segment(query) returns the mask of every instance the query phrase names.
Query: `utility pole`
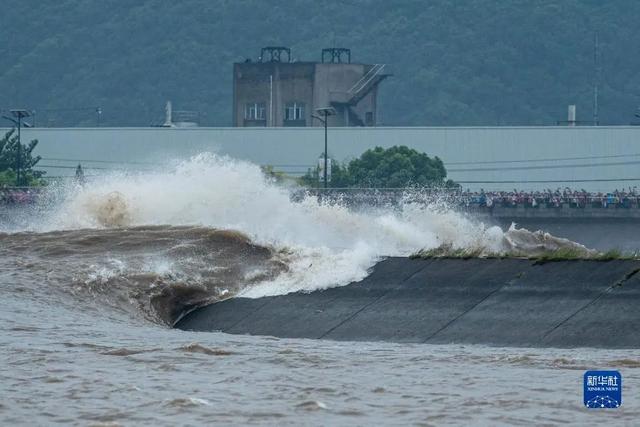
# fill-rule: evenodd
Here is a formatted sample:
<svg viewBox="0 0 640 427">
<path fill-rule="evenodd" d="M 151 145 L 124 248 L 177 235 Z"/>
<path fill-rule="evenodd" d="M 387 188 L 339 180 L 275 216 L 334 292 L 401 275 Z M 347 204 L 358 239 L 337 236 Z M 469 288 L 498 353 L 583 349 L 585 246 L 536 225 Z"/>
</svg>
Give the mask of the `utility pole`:
<svg viewBox="0 0 640 427">
<path fill-rule="evenodd" d="M 273 75 L 270 75 L 269 86 L 270 99 L 269 102 L 269 127 L 274 127 L 274 123 L 273 118 L 274 117 L 273 110 Z"/>
<path fill-rule="evenodd" d="M 21 117 L 22 116 L 18 115 L 18 145 L 17 149 L 16 168 L 16 187 L 20 187 L 21 185 L 21 149 Z"/>
<path fill-rule="evenodd" d="M 28 117 L 32 115 L 30 111 L 23 109 L 13 109 L 9 111 L 11 112 L 13 118 L 5 116 L 2 117 L 14 123 L 17 127 L 18 133 L 18 145 L 16 153 L 15 165 L 16 175 L 16 187 L 20 187 L 22 183 L 23 178 L 21 172 L 22 167 L 21 163 L 22 157 L 21 130 L 23 123 L 22 119 Z M 25 122 L 24 124 L 27 128 L 32 126 Z"/>
<path fill-rule="evenodd" d="M 323 120 L 324 126 L 324 160 L 323 175 L 324 189 L 326 190 L 328 187 L 327 173 L 328 155 L 328 129 L 327 118 L 327 114 L 325 111 Z"/>
<path fill-rule="evenodd" d="M 22 167 L 21 163 L 22 157 L 21 131 L 22 123 L 22 119 L 31 116 L 31 114 L 28 110 L 20 109 L 11 110 L 12 115 L 17 118 L 18 126 L 18 144 L 16 164 L 16 187 L 21 187 L 23 179 L 21 171 Z"/>
<path fill-rule="evenodd" d="M 594 69 L 593 106 L 593 125 L 598 127 L 599 123 L 599 107 L 598 102 L 600 78 L 601 71 L 600 69 L 599 46 L 599 35 L 596 30 L 594 37 Z"/>
</svg>

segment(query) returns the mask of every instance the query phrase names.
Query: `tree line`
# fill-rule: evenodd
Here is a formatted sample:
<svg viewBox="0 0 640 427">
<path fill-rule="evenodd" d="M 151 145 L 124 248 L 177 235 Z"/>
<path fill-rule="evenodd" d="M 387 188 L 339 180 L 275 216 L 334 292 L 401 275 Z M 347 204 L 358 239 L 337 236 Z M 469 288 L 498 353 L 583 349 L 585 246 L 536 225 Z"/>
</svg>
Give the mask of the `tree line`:
<svg viewBox="0 0 640 427">
<path fill-rule="evenodd" d="M 332 159 L 328 159 L 331 163 L 330 179 L 327 184 L 331 188 L 395 188 L 418 187 L 453 187 L 457 185 L 452 181 L 447 179 L 446 169 L 441 159 L 436 156 L 432 158 L 425 153 L 421 153 L 405 146 L 394 146 L 387 149 L 376 147 L 366 151 L 359 157 L 343 164 Z M 324 183 L 324 172 L 321 166 L 311 169 L 298 181 L 303 185 L 311 188 L 322 187 Z"/>
<path fill-rule="evenodd" d="M 165 101 L 172 100 L 175 108 L 203 112 L 202 125 L 231 125 L 232 63 L 257 58 L 262 46 L 281 45 L 292 47 L 294 60 L 319 61 L 322 48 L 336 46 L 352 48 L 353 62 L 387 63 L 394 76 L 382 83 L 379 95 L 380 119 L 384 125 L 548 125 L 566 119 L 566 105 L 577 104 L 578 121 L 592 120 L 593 88 L 595 78 L 594 35 L 599 34 L 600 67 L 599 104 L 601 124 L 630 124 L 640 101 L 640 57 L 638 53 L 640 2 L 633 0 L 600 1 L 590 0 L 429 0 L 371 0 L 320 2 L 313 0 L 184 0 L 177 2 L 150 0 L 121 1 L 39 0 L 35 8 L 32 2 L 18 2 L 2 9 L 0 25 L 0 61 L 0 109 L 20 107 L 37 110 L 37 126 L 95 126 L 100 119 L 105 126 L 147 126 L 162 119 Z M 96 114 L 96 107 L 102 107 L 102 115 Z"/>
</svg>

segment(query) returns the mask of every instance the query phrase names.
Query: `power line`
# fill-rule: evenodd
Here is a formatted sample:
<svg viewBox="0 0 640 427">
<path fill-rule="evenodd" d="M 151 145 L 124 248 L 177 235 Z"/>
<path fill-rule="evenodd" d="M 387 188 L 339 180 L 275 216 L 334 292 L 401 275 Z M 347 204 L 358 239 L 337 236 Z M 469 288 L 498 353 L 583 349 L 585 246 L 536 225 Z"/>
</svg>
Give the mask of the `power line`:
<svg viewBox="0 0 640 427">
<path fill-rule="evenodd" d="M 604 159 L 623 158 L 640 157 L 640 153 L 631 153 L 629 154 L 613 155 L 591 156 L 553 158 L 526 159 L 512 160 L 477 161 L 457 162 L 444 162 L 445 165 L 470 165 L 516 163 L 554 162 L 577 160 L 585 160 Z M 162 163 L 135 161 L 104 160 L 84 159 L 72 159 L 47 157 L 42 160 L 60 161 L 65 162 L 106 163 L 107 164 L 134 164 L 158 166 L 162 166 Z M 304 168 L 306 169 L 315 167 L 315 165 L 301 164 L 266 164 L 260 166 L 268 166 L 282 168 Z M 562 167 L 571 167 L 571 165 L 562 165 Z M 542 167 L 540 166 L 531 166 L 534 167 Z"/>
<path fill-rule="evenodd" d="M 63 112 L 84 111 L 95 111 L 101 107 L 97 107 L 95 106 L 93 107 L 86 107 L 66 108 L 44 109 L 37 109 L 34 111 L 59 112 Z"/>
<path fill-rule="evenodd" d="M 609 158 L 639 157 L 640 157 L 640 153 L 634 153 L 632 154 L 613 155 L 593 156 L 576 157 L 554 158 L 531 159 L 521 160 L 507 160 L 485 161 L 454 162 L 445 162 L 445 165 L 453 165 L 476 164 L 489 164 L 512 163 L 518 163 L 541 162 L 545 161 L 550 162 L 560 161 L 577 160 L 602 159 Z"/>
<path fill-rule="evenodd" d="M 640 164 L 640 161 L 629 161 L 627 162 L 611 162 L 607 163 L 585 164 L 554 165 L 526 166 L 503 167 L 489 168 L 480 168 L 458 169 L 448 169 L 447 172 L 478 172 L 495 171 L 518 170 L 531 170 L 554 169 L 586 168 L 591 167 L 614 166 L 633 165 Z"/>
<path fill-rule="evenodd" d="M 78 178 L 74 175 L 63 175 L 53 176 L 45 175 L 47 176 L 42 176 L 42 179 L 50 180 L 51 179 L 74 179 Z M 84 175 L 85 178 L 96 177 L 100 176 L 98 175 Z"/>
<path fill-rule="evenodd" d="M 640 178 L 617 178 L 615 179 L 575 179 L 553 180 L 482 180 L 460 181 L 456 181 L 456 183 L 465 184 L 495 184 L 528 183 L 569 183 L 592 182 L 619 182 L 640 181 Z"/>
<path fill-rule="evenodd" d="M 640 159 L 635 161 L 617 162 L 610 162 L 586 164 L 550 165 L 534 165 L 503 167 L 475 168 L 449 168 L 447 172 L 490 172 L 530 170 L 564 169 L 615 166 L 635 165 L 640 164 Z M 120 161 L 77 159 L 46 158 L 42 160 L 70 162 L 79 163 L 123 164 L 158 166 L 162 164 L 148 162 Z M 154 171 L 150 168 L 124 168 L 112 167 L 90 166 L 85 165 L 84 168 L 97 170 Z M 41 164 L 37 167 L 57 169 L 76 169 L 76 166 Z M 313 166 L 305 165 L 261 165 L 277 168 L 313 168 Z M 293 175 L 304 175 L 307 171 L 281 171 Z M 627 156 L 602 156 L 602 158 L 610 158 L 625 157 Z M 589 159 L 594 157 L 576 158 L 571 159 Z M 523 162 L 521 161 L 502 161 L 505 162 Z M 490 181 L 476 181 L 479 182 L 492 182 Z M 470 181 L 458 181 L 461 182 L 472 182 Z M 633 156 L 640 156 L 639 153 Z M 617 181 L 615 178 L 610 180 Z M 579 180 L 580 183 L 585 180 Z"/>
<path fill-rule="evenodd" d="M 162 163 L 134 161 L 103 160 L 79 159 L 53 158 L 51 157 L 46 157 L 41 160 L 54 161 L 68 162 L 83 163 L 94 163 L 117 164 L 131 164 L 142 165 L 161 166 L 165 165 Z M 265 166 L 285 168 L 313 168 L 315 165 L 297 164 L 266 164 L 260 166 Z"/>
<path fill-rule="evenodd" d="M 97 167 L 91 166 L 85 166 L 86 169 L 95 170 L 113 170 L 136 171 L 152 171 L 152 169 L 141 169 L 125 168 L 105 167 L 95 166 Z M 61 169 L 76 169 L 78 166 L 56 165 L 37 164 L 36 167 L 40 168 Z"/>
<path fill-rule="evenodd" d="M 57 161 L 68 162 L 91 163 L 96 163 L 119 164 L 131 164 L 152 165 L 158 166 L 162 164 L 149 162 L 127 161 L 103 160 L 78 159 L 48 158 L 42 158 L 42 160 Z"/>
</svg>

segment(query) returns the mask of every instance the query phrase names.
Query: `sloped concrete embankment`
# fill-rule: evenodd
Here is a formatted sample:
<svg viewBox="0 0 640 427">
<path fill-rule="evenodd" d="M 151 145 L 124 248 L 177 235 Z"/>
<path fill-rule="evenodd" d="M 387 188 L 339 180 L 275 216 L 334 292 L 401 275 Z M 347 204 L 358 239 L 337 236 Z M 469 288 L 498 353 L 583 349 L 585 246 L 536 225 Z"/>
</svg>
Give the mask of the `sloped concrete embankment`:
<svg viewBox="0 0 640 427">
<path fill-rule="evenodd" d="M 507 346 L 640 348 L 640 261 L 561 261 L 538 264 L 532 261 L 516 259 L 425 259 L 389 258 L 377 265 L 371 275 L 361 282 L 322 291 L 253 299 L 235 298 L 195 310 L 177 323 L 176 328 L 198 331 L 221 331 L 234 334 L 268 335 L 277 337 L 422 343 L 468 343 Z"/>
</svg>

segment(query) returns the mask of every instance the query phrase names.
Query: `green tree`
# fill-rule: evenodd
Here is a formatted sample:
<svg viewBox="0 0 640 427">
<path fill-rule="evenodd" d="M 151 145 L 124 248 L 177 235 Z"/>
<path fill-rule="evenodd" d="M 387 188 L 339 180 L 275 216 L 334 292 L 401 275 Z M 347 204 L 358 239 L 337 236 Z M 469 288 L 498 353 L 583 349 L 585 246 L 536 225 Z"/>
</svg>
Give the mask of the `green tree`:
<svg viewBox="0 0 640 427">
<path fill-rule="evenodd" d="M 431 158 L 425 153 L 421 153 L 405 146 L 394 146 L 387 149 L 380 147 L 368 150 L 344 166 L 332 159 L 332 165 L 330 186 L 334 188 L 343 187 L 361 187 L 392 188 L 438 186 L 456 186 L 451 180 L 446 180 L 446 170 L 442 161 L 437 157 Z M 307 171 L 307 174 L 300 179 L 301 184 L 309 186 L 316 186 L 320 185 L 319 168 Z"/>
<path fill-rule="evenodd" d="M 368 150 L 358 159 L 353 160 L 347 165 L 352 185 L 364 185 L 372 187 L 394 187 L 439 185 L 443 183 L 446 176 L 446 170 L 441 160 L 437 157 L 432 159 L 424 153 L 420 153 L 405 146 L 395 146 L 388 149 L 378 147 Z"/>
<path fill-rule="evenodd" d="M 331 177 L 328 185 L 333 188 L 343 188 L 351 186 L 351 182 L 347 168 L 348 167 L 342 165 L 334 159 L 328 159 L 331 163 Z M 321 171 L 319 167 L 308 169 L 307 173 L 298 179 L 298 183 L 301 185 L 314 188 L 323 186 L 322 176 L 320 174 Z"/>
<path fill-rule="evenodd" d="M 41 156 L 33 156 L 33 151 L 38 144 L 38 140 L 31 140 L 28 145 L 23 144 L 19 144 L 17 135 L 14 128 L 6 133 L 4 137 L 0 138 L 0 185 L 38 186 L 44 184 L 43 176 L 46 172 L 33 170 L 37 163 L 41 160 Z M 16 182 L 16 171 L 19 163 L 21 172 L 20 183 Z"/>
</svg>

